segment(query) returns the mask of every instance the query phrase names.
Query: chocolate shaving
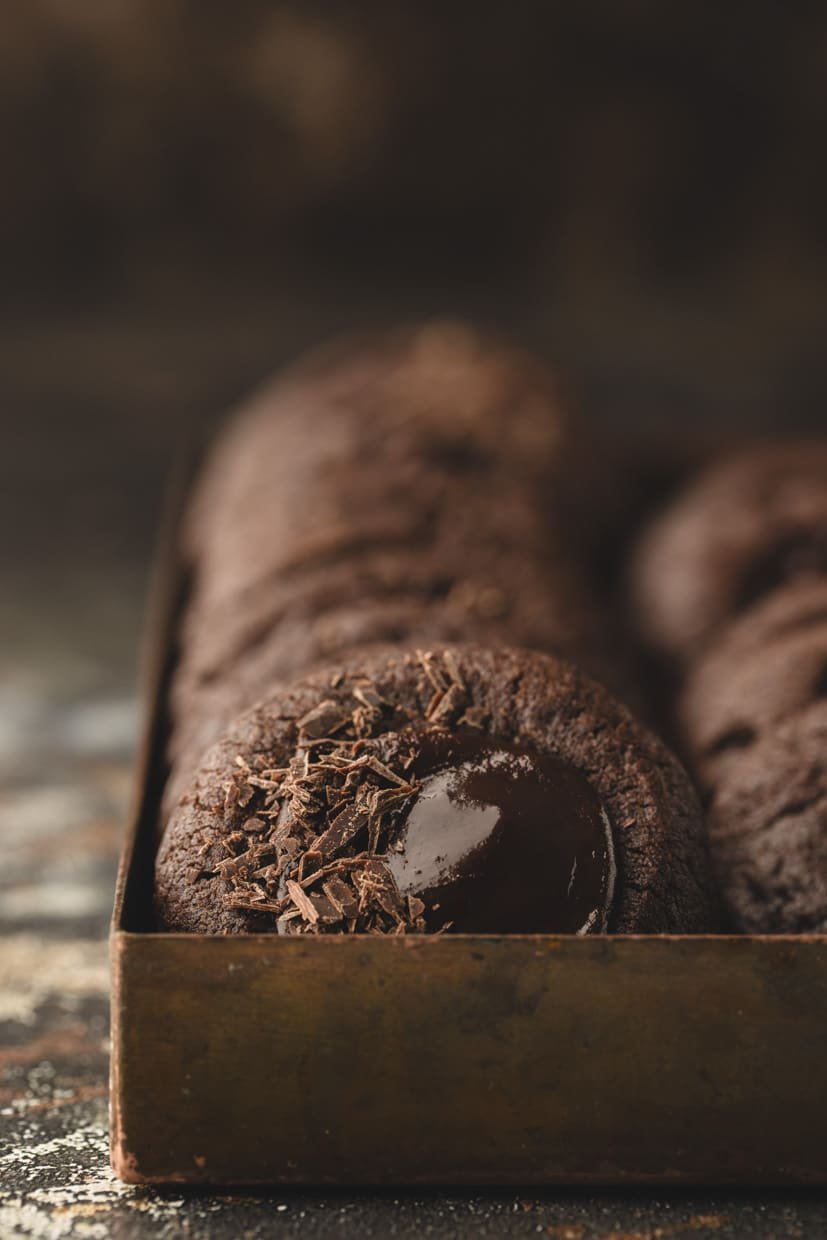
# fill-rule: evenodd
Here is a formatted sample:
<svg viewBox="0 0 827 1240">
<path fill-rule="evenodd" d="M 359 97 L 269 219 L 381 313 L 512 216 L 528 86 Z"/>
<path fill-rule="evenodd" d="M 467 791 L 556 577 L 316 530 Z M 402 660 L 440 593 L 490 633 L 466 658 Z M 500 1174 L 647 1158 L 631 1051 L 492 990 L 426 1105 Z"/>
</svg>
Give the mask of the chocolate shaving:
<svg viewBox="0 0 827 1240">
<path fill-rule="evenodd" d="M 364 870 L 356 872 L 355 880 L 359 895 L 359 908 L 362 912 L 369 903 L 375 903 L 397 922 L 404 922 L 407 909 L 390 871 L 384 861 L 375 858 L 366 862 Z"/>
<path fill-rule="evenodd" d="M 434 655 L 429 652 L 417 651 L 417 657 L 433 690 L 424 712 L 426 721 L 438 724 L 446 724 L 455 722 L 467 703 L 467 692 L 457 662 L 450 650 L 443 653 L 442 666 L 438 665 Z"/>
<path fill-rule="evenodd" d="M 350 805 L 343 809 L 336 817 L 325 832 L 316 838 L 312 845 L 323 857 L 330 858 L 335 857 L 342 847 L 349 843 L 368 824 L 369 814 L 355 805 Z"/>
<path fill-rule="evenodd" d="M 231 893 L 226 899 L 226 904 L 230 908 L 258 913 L 274 913 L 281 916 L 283 906 L 282 902 L 269 901 L 265 898 L 260 899 L 250 896 L 246 896 L 242 893 Z"/>
<path fill-rule="evenodd" d="M 417 657 L 427 677 L 436 693 L 444 693 L 448 686 L 448 683 L 440 669 L 436 666 L 433 655 L 429 652 L 417 651 Z"/>
<path fill-rule="evenodd" d="M 366 684 L 354 686 L 352 692 L 355 699 L 368 710 L 380 713 L 390 708 L 390 704 L 378 694 L 373 686 Z"/>
<path fill-rule="evenodd" d="M 301 855 L 297 870 L 297 878 L 299 883 L 302 884 L 308 875 L 318 870 L 323 859 L 321 853 L 316 849 L 310 848 Z"/>
<path fill-rule="evenodd" d="M 247 834 L 260 834 L 268 829 L 268 825 L 262 818 L 251 817 L 244 822 L 241 829 Z"/>
<path fill-rule="evenodd" d="M 397 848 L 404 812 L 420 786 L 412 770 L 419 748 L 415 733 L 425 727 L 452 724 L 460 717 L 470 726 L 482 726 L 483 717 L 472 704 L 453 655 L 418 652 L 418 659 L 433 694 L 424 712 L 400 722 L 398 708 L 365 679 L 347 686 L 346 677 L 335 675 L 330 688 L 340 690 L 340 700 L 325 699 L 298 721 L 297 751 L 285 766 L 276 767 L 262 754 L 249 764 L 240 757 L 225 787 L 225 815 L 228 822 L 242 822 L 221 840 L 224 856 L 205 856 L 204 870 L 221 878 L 227 889 L 223 898 L 229 908 L 274 917 L 278 932 L 293 935 L 336 931 L 372 934 L 401 934 L 426 931 L 424 901 L 400 893 L 386 862 L 388 853 Z M 395 715 L 395 726 L 389 730 L 387 718 Z"/>
<path fill-rule="evenodd" d="M 313 895 L 312 901 L 317 911 L 320 925 L 332 925 L 342 921 L 343 915 L 339 908 L 335 905 L 324 895 Z"/>
<path fill-rule="evenodd" d="M 296 907 L 305 919 L 313 925 L 319 921 L 319 914 L 313 902 L 298 883 L 289 878 L 286 882 L 286 888 L 289 895 Z"/>
<path fill-rule="evenodd" d="M 254 845 L 242 854 L 232 856 L 216 865 L 214 872 L 224 879 L 250 873 L 257 867 L 264 858 L 268 856 L 272 858 L 275 854 L 272 844 L 267 843 Z"/>
<path fill-rule="evenodd" d="M 383 763 L 374 755 L 368 755 L 358 761 L 360 765 L 368 768 L 376 774 L 389 782 L 405 789 L 412 792 L 412 787 L 407 779 L 391 770 L 388 766 Z"/>
<path fill-rule="evenodd" d="M 443 663 L 449 674 L 452 684 L 464 692 L 465 690 L 465 685 L 457 664 L 454 654 L 450 649 L 443 652 Z"/>
<path fill-rule="evenodd" d="M 453 682 L 445 692 L 432 700 L 426 713 L 426 717 L 431 723 L 445 724 L 453 721 L 464 708 L 466 699 L 465 690 L 459 685 Z"/>
<path fill-rule="evenodd" d="M 351 886 L 340 878 L 334 875 L 323 885 L 323 890 L 331 904 L 338 910 L 343 917 L 354 918 L 358 915 L 358 901 Z"/>
<path fill-rule="evenodd" d="M 338 731 L 347 723 L 348 716 L 339 703 L 333 700 L 325 700 L 299 720 L 297 724 L 300 732 L 311 739 L 334 735 Z"/>
</svg>

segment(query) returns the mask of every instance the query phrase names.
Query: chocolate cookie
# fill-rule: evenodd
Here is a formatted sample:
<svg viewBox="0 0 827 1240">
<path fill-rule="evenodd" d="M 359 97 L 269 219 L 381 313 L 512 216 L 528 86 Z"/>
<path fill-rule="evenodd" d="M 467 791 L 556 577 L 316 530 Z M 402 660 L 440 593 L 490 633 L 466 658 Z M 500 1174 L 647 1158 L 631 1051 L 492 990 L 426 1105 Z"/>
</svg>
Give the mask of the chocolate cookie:
<svg viewBox="0 0 827 1240">
<path fill-rule="evenodd" d="M 688 780 L 677 761 L 609 694 L 573 667 L 548 656 L 514 649 L 442 645 L 416 655 L 392 648 L 352 654 L 346 662 L 286 687 L 237 720 L 207 755 L 174 813 L 156 861 L 156 904 L 159 922 L 170 930 L 226 933 L 423 932 L 694 932 L 715 929 L 700 809 Z"/>
<path fill-rule="evenodd" d="M 827 580 L 789 584 L 725 628 L 704 653 L 690 664 L 678 705 L 679 724 L 692 764 L 705 784 L 712 787 L 724 777 L 723 769 L 765 738 L 769 739 L 777 725 L 807 709 L 814 702 L 827 697 Z"/>
<path fill-rule="evenodd" d="M 543 368 L 519 351 L 457 324 L 437 324 L 318 354 L 273 385 L 228 425 L 211 454 L 184 521 L 183 554 L 193 583 L 180 626 L 179 657 L 170 691 L 172 726 L 169 748 L 172 771 L 164 799 L 168 813 L 206 747 L 218 738 L 234 718 L 278 684 L 361 645 L 394 642 L 415 645 L 460 639 L 540 648 L 575 660 L 617 689 L 624 684 L 615 634 L 608 630 L 574 550 L 578 540 L 572 495 L 588 484 L 552 382 Z"/>
<path fill-rule="evenodd" d="M 709 815 L 710 846 L 715 870 L 735 930 L 751 933 L 827 933 L 827 743 L 827 704 L 822 700 L 775 729 L 732 764 L 716 791 Z"/>
<path fill-rule="evenodd" d="M 677 658 L 688 659 L 721 625 L 789 581 L 827 573 L 827 443 L 795 441 L 762 444 L 715 464 L 694 481 L 650 528 L 640 544 L 633 567 L 634 608 L 642 633 L 654 647 Z"/>
<path fill-rule="evenodd" d="M 290 583 L 298 574 L 382 548 L 428 546 L 436 540 L 468 545 L 470 535 L 482 546 L 511 542 L 513 524 L 529 545 L 545 544 L 546 532 L 533 507 L 522 504 L 518 481 L 543 490 L 546 510 L 555 497 L 549 481 L 564 473 L 566 421 L 549 373 L 526 354 L 459 324 L 437 323 L 415 330 L 382 334 L 357 346 L 340 345 L 316 353 L 264 390 L 227 427 L 204 469 L 185 524 L 185 547 L 199 571 L 193 601 L 208 611 L 223 601 L 238 602 L 259 582 Z M 517 511 L 497 524 L 490 519 L 492 507 L 507 513 L 513 505 Z"/>
</svg>

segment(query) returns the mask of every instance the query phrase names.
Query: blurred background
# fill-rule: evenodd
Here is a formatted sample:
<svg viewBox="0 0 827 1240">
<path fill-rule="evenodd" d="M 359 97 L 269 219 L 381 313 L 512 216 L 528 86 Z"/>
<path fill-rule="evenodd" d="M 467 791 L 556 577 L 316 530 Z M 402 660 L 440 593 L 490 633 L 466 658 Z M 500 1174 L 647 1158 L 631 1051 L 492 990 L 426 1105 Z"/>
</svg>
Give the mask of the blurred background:
<svg viewBox="0 0 827 1240">
<path fill-rule="evenodd" d="M 449 310 L 504 325 L 552 356 L 573 379 L 582 403 L 597 416 L 809 422 L 822 418 L 827 382 L 823 329 L 827 260 L 827 15 L 820 6 L 623 3 L 432 3 L 428 0 L 354 0 L 347 4 L 276 0 L 30 0 L 3 6 L 0 18 L 0 257 L 0 392 L 4 609 L 31 640 L 32 578 L 47 561 L 52 617 L 85 608 L 86 578 L 118 582 L 84 617 L 95 654 L 118 640 L 99 609 L 122 608 L 128 631 L 161 478 L 182 425 L 210 418 L 300 346 L 354 323 Z"/>
<path fill-rule="evenodd" d="M 0 1034 L 17 1052 L 0 1075 L 0 1114 L 30 1118 L 12 1141 L 32 1141 L 34 1107 L 49 1139 L 67 1125 L 87 1178 L 105 1165 L 106 930 L 136 729 L 135 665 L 147 571 L 163 483 L 181 446 L 281 362 L 324 336 L 360 325 L 438 313 L 467 314 L 509 331 L 554 361 L 586 416 L 616 427 L 824 427 L 827 401 L 827 159 L 827 10 L 824 6 L 595 0 L 578 3 L 405 0 L 21 0 L 0 7 L 0 818 L 5 852 L 0 884 Z M 66 1171 L 59 1157 L 43 1184 L 60 1207 Z"/>
<path fill-rule="evenodd" d="M 755 424 L 815 424 L 824 416 L 827 370 L 823 336 L 827 266 L 827 15 L 821 6 L 620 3 L 433 3 L 428 0 L 294 0 L 30 0 L 3 6 L 0 18 L 0 249 L 3 277 L 0 289 L 0 528 L 3 532 L 3 633 L 21 640 L 56 639 L 77 619 L 82 650 L 97 661 L 133 651 L 136 611 L 161 481 L 182 433 L 216 415 L 284 358 L 325 335 L 360 323 L 449 311 L 504 326 L 557 361 L 590 416 L 637 421 L 746 419 Z"/>
</svg>

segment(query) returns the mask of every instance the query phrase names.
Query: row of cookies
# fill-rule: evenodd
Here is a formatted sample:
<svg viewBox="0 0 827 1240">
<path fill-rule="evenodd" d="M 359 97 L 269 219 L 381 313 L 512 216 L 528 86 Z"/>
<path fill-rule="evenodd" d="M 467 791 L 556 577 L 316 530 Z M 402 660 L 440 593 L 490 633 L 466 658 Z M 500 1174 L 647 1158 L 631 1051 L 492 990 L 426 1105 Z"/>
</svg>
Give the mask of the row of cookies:
<svg viewBox="0 0 827 1240">
<path fill-rule="evenodd" d="M 621 674 L 611 638 L 574 548 L 584 521 L 566 520 L 582 454 L 551 377 L 531 356 L 463 325 L 440 321 L 417 330 L 388 332 L 318 351 L 264 389 L 226 425 L 201 472 L 183 524 L 182 553 L 191 585 L 181 624 L 179 655 L 171 688 L 172 728 L 167 806 L 172 805 L 202 752 L 271 685 L 355 647 L 373 643 L 467 639 L 555 651 L 614 683 Z"/>
<path fill-rule="evenodd" d="M 156 908 L 163 927 L 187 931 L 308 933 L 467 930 L 487 932 L 694 932 L 717 928 L 700 806 L 681 764 L 603 687 L 624 681 L 616 626 L 596 599 L 587 569 L 587 550 L 613 502 L 544 368 L 523 353 L 465 326 L 437 324 L 320 353 L 266 390 L 221 433 L 196 485 L 181 534 L 190 583 L 171 688 L 170 776 L 156 870 Z"/>
<path fill-rule="evenodd" d="M 637 620 L 651 645 L 682 668 L 676 713 L 680 739 L 708 803 L 708 828 L 712 858 L 733 929 L 748 932 L 827 932 L 827 444 L 818 441 L 758 444 L 729 456 L 704 470 L 647 530 L 634 563 L 634 602 Z"/>
</svg>

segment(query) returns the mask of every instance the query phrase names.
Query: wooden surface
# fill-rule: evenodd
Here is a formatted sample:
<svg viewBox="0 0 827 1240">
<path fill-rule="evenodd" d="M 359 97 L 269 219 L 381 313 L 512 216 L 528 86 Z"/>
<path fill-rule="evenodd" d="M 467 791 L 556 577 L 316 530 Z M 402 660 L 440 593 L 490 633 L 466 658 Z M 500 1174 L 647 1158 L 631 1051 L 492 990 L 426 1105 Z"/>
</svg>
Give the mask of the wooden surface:
<svg viewBox="0 0 827 1240">
<path fill-rule="evenodd" d="M 307 305 L 288 307 L 285 300 L 265 315 L 202 310 L 199 321 L 168 310 L 127 319 L 113 311 L 26 322 L 19 313 L 7 323 L 0 346 L 0 403 L 4 448 L 0 463 L 2 587 L 0 596 L 0 809 L 3 850 L 0 896 L 0 1237 L 198 1237 L 487 1236 L 550 1236 L 562 1240 L 713 1240 L 717 1237 L 823 1237 L 827 1232 L 827 1193 L 791 1192 L 451 1191 L 236 1193 L 215 1196 L 123 1186 L 108 1171 L 106 1075 L 108 1054 L 107 933 L 117 853 L 125 820 L 135 727 L 134 670 L 146 557 L 175 429 L 186 416 L 207 415 L 266 371 L 278 352 L 272 340 L 310 338 L 312 315 Z M 316 317 L 319 333 L 345 321 L 334 308 Z"/>
</svg>

